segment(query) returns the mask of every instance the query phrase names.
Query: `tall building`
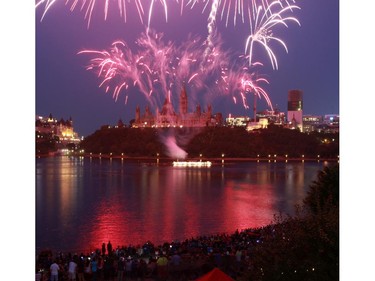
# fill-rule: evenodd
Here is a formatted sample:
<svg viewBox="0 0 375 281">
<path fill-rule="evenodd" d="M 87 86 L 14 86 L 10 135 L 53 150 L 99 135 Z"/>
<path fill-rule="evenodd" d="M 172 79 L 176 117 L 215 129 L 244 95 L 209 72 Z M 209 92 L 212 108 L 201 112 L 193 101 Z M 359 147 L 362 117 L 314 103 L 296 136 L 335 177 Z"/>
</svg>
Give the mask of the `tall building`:
<svg viewBox="0 0 375 281">
<path fill-rule="evenodd" d="M 303 92 L 300 90 L 290 90 L 288 93 L 288 107 L 287 120 L 290 128 L 299 129 L 302 133 L 303 131 Z"/>
</svg>

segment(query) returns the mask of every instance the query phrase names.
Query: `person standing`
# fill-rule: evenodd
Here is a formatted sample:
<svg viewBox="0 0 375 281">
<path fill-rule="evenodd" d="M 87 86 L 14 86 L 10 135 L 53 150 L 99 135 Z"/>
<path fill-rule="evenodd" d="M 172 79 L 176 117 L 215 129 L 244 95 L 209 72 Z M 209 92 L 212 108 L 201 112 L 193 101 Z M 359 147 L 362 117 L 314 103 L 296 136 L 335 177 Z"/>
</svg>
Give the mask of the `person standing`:
<svg viewBox="0 0 375 281">
<path fill-rule="evenodd" d="M 69 280 L 74 281 L 76 280 L 77 264 L 73 259 L 69 262 L 68 267 L 68 276 Z"/>
<path fill-rule="evenodd" d="M 129 256 L 126 261 L 125 264 L 125 268 L 126 274 L 125 272 L 125 277 L 130 279 L 132 275 L 132 260 L 130 256 Z"/>
<path fill-rule="evenodd" d="M 98 264 L 96 258 L 97 257 L 94 257 L 91 263 L 91 264 L 92 280 L 95 281 L 97 280 L 98 270 Z"/>
<path fill-rule="evenodd" d="M 51 281 L 58 281 L 58 275 L 60 268 L 56 261 L 56 259 L 51 265 L 50 267 Z"/>
<path fill-rule="evenodd" d="M 84 274 L 84 261 L 82 256 L 78 261 L 77 264 L 77 269 L 78 281 L 85 281 Z"/>
<path fill-rule="evenodd" d="M 176 278 L 180 271 L 181 257 L 176 251 L 172 256 L 170 262 L 171 267 L 170 270 L 169 270 L 172 275 L 175 275 Z"/>
<path fill-rule="evenodd" d="M 110 241 L 108 241 L 107 248 L 108 252 L 108 256 L 110 256 L 112 253 L 112 245 Z"/>
<path fill-rule="evenodd" d="M 102 244 L 102 255 L 104 256 L 106 253 L 106 246 L 104 242 Z"/>
<path fill-rule="evenodd" d="M 123 281 L 123 277 L 124 273 L 125 265 L 124 257 L 120 257 L 119 262 L 118 260 L 117 273 L 117 280 L 119 281 Z"/>
<path fill-rule="evenodd" d="M 156 265 L 157 263 L 157 269 L 158 279 L 161 280 L 167 280 L 168 276 L 168 260 L 164 253 L 157 259 Z"/>
<path fill-rule="evenodd" d="M 97 261 L 96 259 L 97 265 L 97 277 L 100 279 L 104 278 L 102 277 L 103 273 L 104 261 L 102 256 L 98 256 Z"/>
<path fill-rule="evenodd" d="M 86 280 L 90 280 L 91 278 L 91 264 L 90 257 L 88 257 L 85 262 L 84 269 L 84 277 Z"/>
</svg>

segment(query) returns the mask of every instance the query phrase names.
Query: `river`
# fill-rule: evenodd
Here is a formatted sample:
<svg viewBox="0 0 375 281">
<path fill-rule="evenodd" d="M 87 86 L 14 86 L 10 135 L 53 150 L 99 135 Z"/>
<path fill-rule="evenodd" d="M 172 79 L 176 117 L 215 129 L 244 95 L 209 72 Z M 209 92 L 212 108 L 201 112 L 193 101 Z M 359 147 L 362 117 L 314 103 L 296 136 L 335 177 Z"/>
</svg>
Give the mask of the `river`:
<svg viewBox="0 0 375 281">
<path fill-rule="evenodd" d="M 330 163 L 319 161 L 263 161 L 214 163 L 211 167 L 197 168 L 173 167 L 170 163 L 127 161 L 119 159 L 105 159 L 62 156 L 62 157 L 36 158 L 36 192 L 36 252 L 47 248 L 54 251 L 73 252 L 90 251 L 100 247 L 103 242 L 111 241 L 113 246 L 144 244 L 148 239 L 156 245 L 201 235 L 226 232 L 230 233 L 238 229 L 261 227 L 272 222 L 275 214 L 294 214 L 296 204 L 301 204 L 312 181 L 316 179 L 317 173 Z"/>
</svg>

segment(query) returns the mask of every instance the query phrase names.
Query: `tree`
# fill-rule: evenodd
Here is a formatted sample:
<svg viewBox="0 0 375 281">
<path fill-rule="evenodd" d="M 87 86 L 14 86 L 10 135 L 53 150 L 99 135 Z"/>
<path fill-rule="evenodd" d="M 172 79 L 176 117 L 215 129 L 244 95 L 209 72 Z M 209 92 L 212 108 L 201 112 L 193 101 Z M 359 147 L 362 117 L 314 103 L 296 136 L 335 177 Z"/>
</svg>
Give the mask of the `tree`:
<svg viewBox="0 0 375 281">
<path fill-rule="evenodd" d="M 305 207 L 313 214 L 316 215 L 323 214 L 332 210 L 333 207 L 338 209 L 339 205 L 339 167 L 340 166 L 336 165 L 332 167 L 326 167 L 318 173 L 318 179 L 312 183 L 306 197 L 303 202 Z"/>
</svg>

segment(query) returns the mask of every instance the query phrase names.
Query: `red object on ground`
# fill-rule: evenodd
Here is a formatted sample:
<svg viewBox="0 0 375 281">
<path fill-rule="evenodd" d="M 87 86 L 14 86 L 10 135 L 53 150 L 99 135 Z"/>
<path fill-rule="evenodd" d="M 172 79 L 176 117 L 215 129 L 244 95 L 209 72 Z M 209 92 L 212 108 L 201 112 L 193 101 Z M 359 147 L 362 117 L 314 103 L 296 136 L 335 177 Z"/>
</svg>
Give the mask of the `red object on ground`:
<svg viewBox="0 0 375 281">
<path fill-rule="evenodd" d="M 231 277 L 219 269 L 218 268 L 214 268 L 213 270 L 195 280 L 198 281 L 235 281 Z"/>
</svg>

